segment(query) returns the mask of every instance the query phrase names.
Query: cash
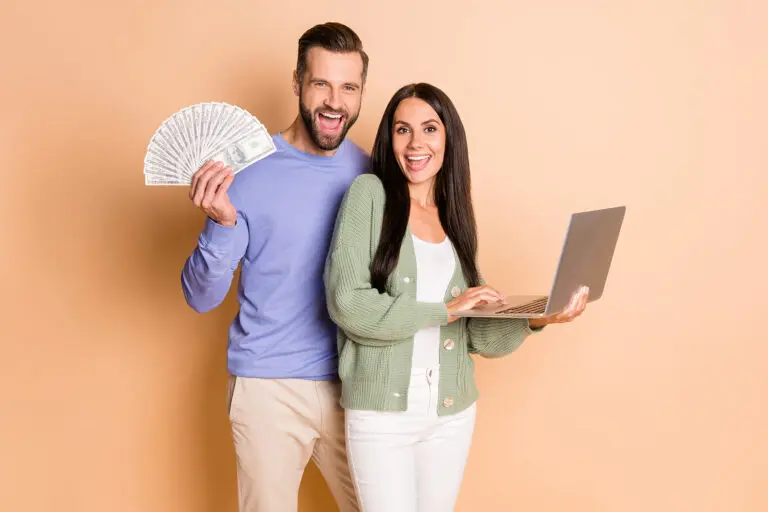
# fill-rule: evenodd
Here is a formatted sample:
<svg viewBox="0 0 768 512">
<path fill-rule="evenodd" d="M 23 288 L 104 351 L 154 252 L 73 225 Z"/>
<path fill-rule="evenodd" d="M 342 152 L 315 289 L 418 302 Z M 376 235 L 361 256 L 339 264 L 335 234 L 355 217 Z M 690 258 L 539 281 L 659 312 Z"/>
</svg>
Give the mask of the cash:
<svg viewBox="0 0 768 512">
<path fill-rule="evenodd" d="M 213 155 L 205 157 L 205 160 L 219 161 L 231 167 L 234 173 L 236 173 L 255 162 L 262 159 L 272 153 L 275 149 L 272 139 L 264 129 L 230 145 Z"/>
<path fill-rule="evenodd" d="M 208 102 L 187 106 L 163 121 L 151 138 L 147 147 L 144 162 L 145 185 L 161 186 L 190 185 L 192 177 L 207 160 L 220 161 L 231 167 L 236 174 L 252 164 L 274 153 L 276 149 L 272 138 L 261 122 L 254 116 L 242 108 L 222 102 Z"/>
</svg>

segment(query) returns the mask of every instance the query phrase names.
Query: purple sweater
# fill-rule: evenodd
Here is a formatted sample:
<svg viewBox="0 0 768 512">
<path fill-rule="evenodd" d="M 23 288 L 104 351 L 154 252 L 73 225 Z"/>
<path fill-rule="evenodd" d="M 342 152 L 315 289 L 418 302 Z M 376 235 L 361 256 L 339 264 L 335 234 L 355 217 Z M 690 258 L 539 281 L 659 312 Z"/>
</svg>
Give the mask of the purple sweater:
<svg viewBox="0 0 768 512">
<path fill-rule="evenodd" d="M 359 175 L 368 171 L 369 156 L 348 138 L 332 157 L 304 153 L 286 142 L 279 133 L 272 137 L 278 151 L 238 173 L 229 189 L 229 196 L 238 213 L 236 227 L 226 227 L 207 219 L 197 245 L 183 267 L 181 282 L 186 301 L 195 311 L 206 312 L 218 306 L 229 292 L 236 267 L 241 264 L 240 280 L 237 287 L 239 310 L 229 328 L 228 369 L 232 375 L 265 378 L 296 378 L 318 380 L 335 378 L 337 370 L 336 327 L 329 318 L 324 297 L 323 270 L 340 202 L 350 183 Z"/>
</svg>

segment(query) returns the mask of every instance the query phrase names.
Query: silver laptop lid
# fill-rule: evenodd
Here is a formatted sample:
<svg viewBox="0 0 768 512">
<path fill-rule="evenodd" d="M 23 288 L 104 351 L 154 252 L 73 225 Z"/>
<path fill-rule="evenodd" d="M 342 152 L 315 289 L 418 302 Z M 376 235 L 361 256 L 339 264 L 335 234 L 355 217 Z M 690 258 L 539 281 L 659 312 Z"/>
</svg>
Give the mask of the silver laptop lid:
<svg viewBox="0 0 768 512">
<path fill-rule="evenodd" d="M 562 311 L 568 304 L 574 292 L 582 285 L 589 287 L 589 302 L 597 300 L 602 296 L 611 263 L 626 210 L 625 205 L 610 208 L 576 213 L 571 215 L 569 224 L 546 309 L 546 313 Z"/>
</svg>

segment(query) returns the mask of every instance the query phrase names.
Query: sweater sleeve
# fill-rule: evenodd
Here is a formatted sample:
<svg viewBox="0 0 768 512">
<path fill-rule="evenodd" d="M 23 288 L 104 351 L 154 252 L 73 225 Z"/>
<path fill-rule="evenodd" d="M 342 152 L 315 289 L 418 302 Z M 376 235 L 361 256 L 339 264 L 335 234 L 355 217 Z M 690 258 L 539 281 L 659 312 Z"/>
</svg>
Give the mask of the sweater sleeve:
<svg viewBox="0 0 768 512">
<path fill-rule="evenodd" d="M 468 345 L 468 352 L 489 358 L 501 357 L 515 351 L 525 340 L 531 334 L 539 331 L 543 328 L 531 329 L 528 319 L 467 318 L 467 328 L 469 336 Z M 485 286 L 485 282 L 481 277 L 481 284 Z"/>
<path fill-rule="evenodd" d="M 527 319 L 504 319 L 468 318 L 467 323 L 469 335 L 469 352 L 490 358 L 503 356 L 515 351 L 533 331 L 529 327 Z"/>
<path fill-rule="evenodd" d="M 372 286 L 370 270 L 375 193 L 373 176 L 363 175 L 354 181 L 346 192 L 338 213 L 334 235 L 326 262 L 325 277 L 327 307 L 331 318 L 345 333 L 349 339 L 361 344 L 379 346 L 399 343 L 412 338 L 418 330 L 430 326 L 446 325 L 448 318 L 445 304 L 423 303 L 415 301 L 406 294 L 396 296 L 380 292 Z"/>
<path fill-rule="evenodd" d="M 212 310 L 222 303 L 230 289 L 234 273 L 246 251 L 249 239 L 247 221 L 239 209 L 235 227 L 222 226 L 208 217 L 205 221 L 205 226 L 198 239 L 197 245 L 184 264 L 181 274 L 181 284 L 183 293 L 187 303 L 194 311 L 202 313 Z M 230 195 L 234 204 L 239 203 L 231 188 Z"/>
</svg>

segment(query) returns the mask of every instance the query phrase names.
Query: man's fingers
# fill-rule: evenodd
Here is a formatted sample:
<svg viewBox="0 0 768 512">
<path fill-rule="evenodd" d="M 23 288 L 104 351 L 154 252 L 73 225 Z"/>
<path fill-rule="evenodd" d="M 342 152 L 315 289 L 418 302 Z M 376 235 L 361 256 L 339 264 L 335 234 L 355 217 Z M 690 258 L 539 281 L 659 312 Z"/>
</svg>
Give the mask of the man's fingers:
<svg viewBox="0 0 768 512">
<path fill-rule="evenodd" d="M 217 162 L 211 161 L 207 161 L 193 174 L 189 194 L 191 200 L 195 195 L 198 183 L 201 177 L 209 170 L 215 166 Z"/>
<path fill-rule="evenodd" d="M 227 191 L 229 187 L 234 180 L 234 176 L 231 174 L 226 174 L 221 184 L 219 185 L 213 200 L 214 203 L 219 204 L 227 194 Z"/>
<path fill-rule="evenodd" d="M 234 180 L 234 175 L 231 168 L 227 166 L 227 173 L 222 183 L 219 187 L 217 192 L 217 196 L 220 196 L 226 193 L 230 186 Z"/>
<path fill-rule="evenodd" d="M 196 206 L 200 207 L 203 199 L 206 192 L 207 187 L 210 180 L 215 174 L 216 168 L 211 166 L 201 173 L 195 185 L 194 189 L 193 198 L 192 197 L 193 202 Z"/>
<path fill-rule="evenodd" d="M 217 194 L 218 189 L 228 174 L 226 170 L 222 169 L 218 169 L 215 173 L 207 182 L 205 193 L 202 202 L 202 207 L 208 209 L 210 206 Z"/>
</svg>

